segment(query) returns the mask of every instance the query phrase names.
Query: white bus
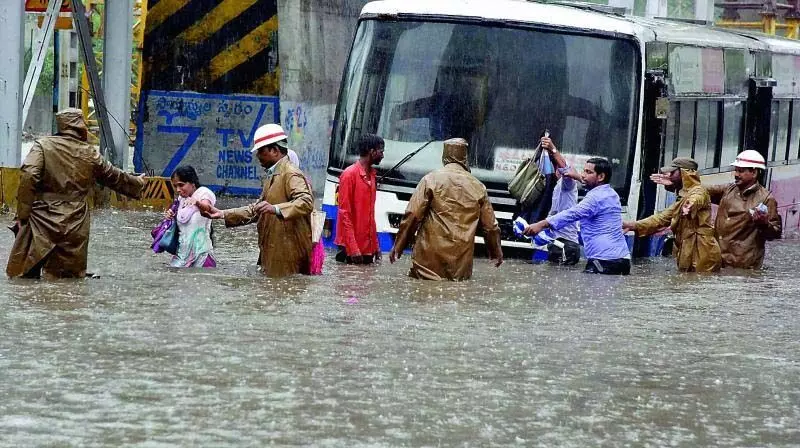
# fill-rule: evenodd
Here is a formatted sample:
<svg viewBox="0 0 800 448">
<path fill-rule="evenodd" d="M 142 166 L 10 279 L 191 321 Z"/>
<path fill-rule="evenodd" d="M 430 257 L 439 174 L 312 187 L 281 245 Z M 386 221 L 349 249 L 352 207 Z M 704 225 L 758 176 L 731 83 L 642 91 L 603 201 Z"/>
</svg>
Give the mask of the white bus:
<svg viewBox="0 0 800 448">
<path fill-rule="evenodd" d="M 646 179 L 673 156 L 691 156 L 698 161 L 705 183 L 731 182 L 730 164 L 743 147 L 762 151 L 771 165 L 765 180 L 778 201 L 787 231 L 796 230 L 800 175 L 800 42 L 779 38 L 686 23 L 619 15 L 594 6 L 545 4 L 522 1 L 388 0 L 368 3 L 362 11 L 342 83 L 333 130 L 323 205 L 329 219 L 328 228 L 335 231 L 337 179 L 342 170 L 358 159 L 356 144 L 362 133 L 375 133 L 386 139 L 385 157 L 380 167 L 376 214 L 381 250 L 389 250 L 408 201 L 420 177 L 441 166 L 442 141 L 458 136 L 469 140 L 471 172 L 486 185 L 502 231 L 503 246 L 530 247 L 529 241 L 516 239 L 510 224 L 516 206 L 506 187 L 520 161 L 532 154 L 542 130 L 548 129 L 559 148 L 578 169 L 588 157 L 604 156 L 613 164 L 612 185 L 621 197 L 625 220 L 648 216 L 668 202 L 670 197 Z M 658 253 L 660 238 L 638 240 L 634 254 L 644 256 Z M 389 169 L 428 142 L 427 146 L 389 173 Z"/>
</svg>

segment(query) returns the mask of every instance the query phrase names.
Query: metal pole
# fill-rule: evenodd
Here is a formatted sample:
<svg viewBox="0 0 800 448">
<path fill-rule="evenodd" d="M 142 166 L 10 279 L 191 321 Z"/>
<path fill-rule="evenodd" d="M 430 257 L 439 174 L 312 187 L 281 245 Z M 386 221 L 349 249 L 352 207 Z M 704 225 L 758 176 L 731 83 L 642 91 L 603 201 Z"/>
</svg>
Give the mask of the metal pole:
<svg viewBox="0 0 800 448">
<path fill-rule="evenodd" d="M 104 94 L 103 89 L 100 85 L 96 63 L 92 47 L 91 37 L 85 8 L 83 4 L 82 0 L 72 0 L 73 12 L 73 19 L 79 37 L 80 49 L 84 62 L 93 98 L 96 117 L 100 131 L 100 150 L 102 154 L 110 160 L 115 160 L 115 156 L 116 150 L 107 112 L 107 107 Z"/>
<path fill-rule="evenodd" d="M 112 163 L 127 170 L 129 154 L 130 104 L 131 94 L 133 29 L 133 0 L 105 0 L 105 29 L 103 69 L 103 88 L 107 95 L 106 102 L 111 120 L 111 128 L 117 147 L 115 152 L 116 156 Z"/>
<path fill-rule="evenodd" d="M 0 41 L 4 47 L 0 54 L 0 166 L 17 168 L 21 165 L 21 135 L 23 127 L 22 116 L 22 92 L 24 76 L 23 67 L 24 43 L 24 1 L 2 1 L 0 5 Z"/>
<path fill-rule="evenodd" d="M 53 41 L 53 68 L 52 91 L 52 113 L 53 119 L 51 123 L 52 127 L 52 131 L 54 134 L 58 132 L 57 125 L 55 119 L 56 116 L 59 111 L 59 94 L 60 96 L 59 87 L 59 78 L 61 58 L 60 57 L 60 44 L 59 36 L 60 32 L 56 29 Z"/>
<path fill-rule="evenodd" d="M 50 0 L 42 23 L 42 27 L 36 32 L 36 38 L 35 42 L 32 46 L 33 50 L 33 55 L 27 70 L 24 83 L 23 112 L 22 119 L 24 124 L 27 117 L 38 83 L 50 44 L 51 39 L 54 33 L 61 5 L 61 0 Z M 56 69 L 59 66 L 55 64 Z"/>
</svg>

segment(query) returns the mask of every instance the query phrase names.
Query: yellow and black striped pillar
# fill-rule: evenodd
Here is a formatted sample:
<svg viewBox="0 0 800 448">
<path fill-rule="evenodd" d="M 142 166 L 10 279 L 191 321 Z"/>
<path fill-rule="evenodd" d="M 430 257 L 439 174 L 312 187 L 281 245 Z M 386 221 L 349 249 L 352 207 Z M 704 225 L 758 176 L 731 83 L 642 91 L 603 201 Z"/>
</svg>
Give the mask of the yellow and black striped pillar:
<svg viewBox="0 0 800 448">
<path fill-rule="evenodd" d="M 144 90 L 193 91 L 207 93 L 244 93 L 277 96 L 279 91 L 277 0 L 149 0 L 143 51 L 144 63 Z"/>
</svg>

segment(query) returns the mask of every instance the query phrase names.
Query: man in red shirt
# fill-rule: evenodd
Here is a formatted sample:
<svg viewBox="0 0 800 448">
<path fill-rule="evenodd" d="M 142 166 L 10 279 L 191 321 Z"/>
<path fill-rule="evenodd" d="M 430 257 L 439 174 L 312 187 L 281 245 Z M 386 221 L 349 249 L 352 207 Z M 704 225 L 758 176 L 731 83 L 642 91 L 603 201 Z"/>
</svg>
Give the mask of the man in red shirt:
<svg viewBox="0 0 800 448">
<path fill-rule="evenodd" d="M 338 211 L 335 242 L 340 248 L 336 261 L 356 264 L 368 264 L 381 259 L 381 253 L 377 236 L 375 217 L 376 185 L 376 170 L 372 167 L 382 162 L 384 151 L 384 140 L 377 135 L 365 134 L 359 139 L 358 148 L 360 159 L 341 173 L 338 191 Z"/>
</svg>

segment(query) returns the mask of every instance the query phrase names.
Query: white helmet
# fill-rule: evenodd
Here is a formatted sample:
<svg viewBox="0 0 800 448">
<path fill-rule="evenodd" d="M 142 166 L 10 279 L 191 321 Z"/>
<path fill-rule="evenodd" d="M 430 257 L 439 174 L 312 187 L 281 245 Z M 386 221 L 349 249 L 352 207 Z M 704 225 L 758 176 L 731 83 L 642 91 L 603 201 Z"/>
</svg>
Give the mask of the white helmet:
<svg viewBox="0 0 800 448">
<path fill-rule="evenodd" d="M 278 142 L 279 145 L 286 147 L 287 136 L 281 126 L 277 124 L 267 124 L 258 128 L 255 133 L 253 147 L 250 152 L 256 152 L 259 148 Z"/>
<path fill-rule="evenodd" d="M 731 166 L 743 168 L 751 168 L 766 169 L 765 160 L 763 156 L 757 151 L 753 150 L 746 150 L 738 154 L 735 160 L 731 165 Z"/>
</svg>

